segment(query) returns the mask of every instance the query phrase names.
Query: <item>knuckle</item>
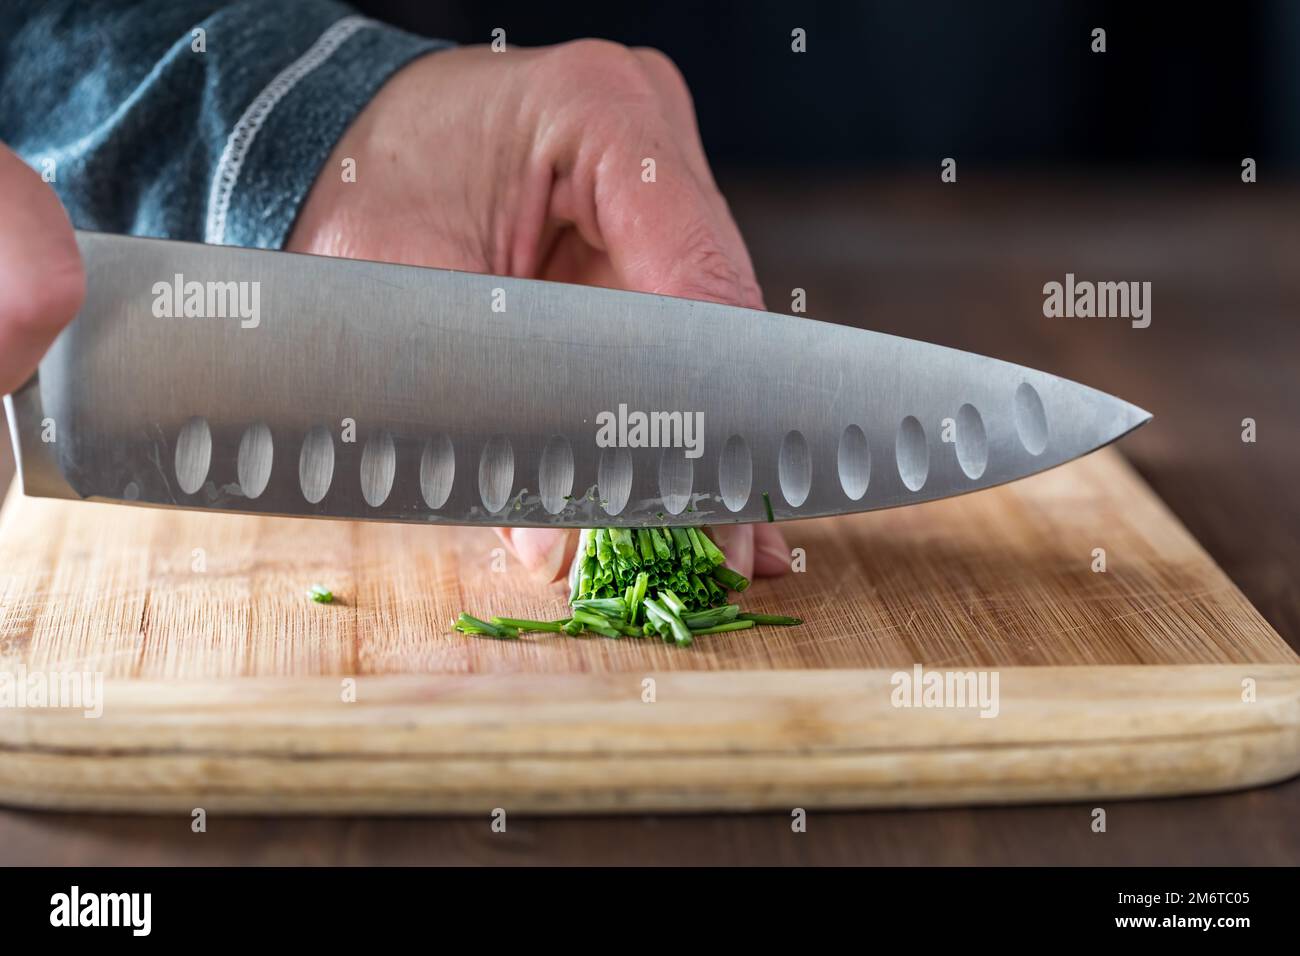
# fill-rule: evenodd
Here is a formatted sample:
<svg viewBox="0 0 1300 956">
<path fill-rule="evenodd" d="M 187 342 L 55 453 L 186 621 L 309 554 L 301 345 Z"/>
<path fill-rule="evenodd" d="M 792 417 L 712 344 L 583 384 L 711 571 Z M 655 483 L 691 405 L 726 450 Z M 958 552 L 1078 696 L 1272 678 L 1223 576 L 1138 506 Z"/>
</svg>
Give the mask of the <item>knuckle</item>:
<svg viewBox="0 0 1300 956">
<path fill-rule="evenodd" d="M 668 55 L 657 49 L 648 47 L 638 47 L 631 51 L 641 66 L 653 79 L 658 87 L 676 97 L 689 102 L 691 98 L 685 78 L 676 64 Z"/>
<path fill-rule="evenodd" d="M 722 250 L 707 229 L 700 227 L 687 237 L 678 267 L 678 287 L 684 297 L 751 306 L 762 299 L 753 277 Z"/>
<path fill-rule="evenodd" d="M 616 89 L 639 88 L 648 89 L 649 84 L 635 54 L 625 46 L 611 41 L 592 39 L 582 39 L 564 43 L 552 48 L 547 58 L 549 65 L 571 77 L 602 85 L 607 89 L 612 84 Z"/>
</svg>

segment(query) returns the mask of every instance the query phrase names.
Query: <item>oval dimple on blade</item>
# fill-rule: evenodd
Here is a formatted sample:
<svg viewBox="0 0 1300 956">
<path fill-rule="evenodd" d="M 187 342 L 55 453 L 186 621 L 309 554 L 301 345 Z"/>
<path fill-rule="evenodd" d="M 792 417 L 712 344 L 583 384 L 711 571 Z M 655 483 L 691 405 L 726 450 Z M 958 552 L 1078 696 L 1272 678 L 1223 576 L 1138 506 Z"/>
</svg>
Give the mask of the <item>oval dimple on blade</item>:
<svg viewBox="0 0 1300 956">
<path fill-rule="evenodd" d="M 684 449 L 671 449 L 664 449 L 661 455 L 659 470 L 659 490 L 664 509 L 668 514 L 677 515 L 683 512 L 689 503 L 693 485 L 693 464 L 691 459 L 686 456 Z"/>
<path fill-rule="evenodd" d="M 315 505 L 323 500 L 332 484 L 335 458 L 333 440 L 330 430 L 321 424 L 310 429 L 305 437 L 301 448 L 299 460 L 299 484 L 305 502 Z"/>
<path fill-rule="evenodd" d="M 610 516 L 617 516 L 624 510 L 630 497 L 633 477 L 633 461 L 628 449 L 621 447 L 604 448 L 600 453 L 597 482 L 603 510 Z"/>
<path fill-rule="evenodd" d="M 422 451 L 420 467 L 420 483 L 421 493 L 425 503 L 429 508 L 434 510 L 444 507 L 451 493 L 455 475 L 455 452 L 450 439 L 443 433 L 428 440 Z"/>
<path fill-rule="evenodd" d="M 1038 392 L 1028 382 L 1022 382 L 1016 390 L 1014 400 L 1014 415 L 1018 434 L 1025 449 L 1032 455 L 1041 455 L 1046 448 L 1048 440 L 1048 428 L 1045 410 Z"/>
<path fill-rule="evenodd" d="M 212 445 L 211 432 L 207 420 L 201 416 L 194 416 L 188 420 L 182 428 L 177 438 L 175 454 L 175 473 L 179 487 L 186 494 L 194 494 L 201 488 L 207 476 L 211 461 Z"/>
<path fill-rule="evenodd" d="M 539 468 L 539 491 L 542 504 L 549 514 L 558 514 L 563 510 L 572 494 L 574 479 L 574 458 L 571 444 L 564 435 L 554 435 L 549 438 L 542 452 Z"/>
<path fill-rule="evenodd" d="M 837 463 L 840 482 L 845 495 L 854 501 L 860 500 L 866 492 L 869 485 L 871 464 L 869 445 L 861 428 L 855 424 L 847 426 L 841 436 L 837 453 Z"/>
<path fill-rule="evenodd" d="M 489 514 L 495 515 L 505 507 L 511 496 L 514 479 L 514 450 L 509 438 L 504 435 L 494 435 L 485 445 L 480 460 L 478 480 L 480 497 L 483 506 Z"/>
<path fill-rule="evenodd" d="M 250 499 L 256 499 L 265 491 L 271 475 L 274 449 L 271 431 L 265 423 L 259 422 L 250 426 L 241 437 L 237 459 L 237 475 L 241 492 Z"/>
<path fill-rule="evenodd" d="M 987 465 L 988 457 L 987 437 L 980 412 L 972 405 L 966 402 L 959 408 L 955 423 L 955 452 L 960 466 L 967 477 L 977 480 L 982 476 Z"/>
<path fill-rule="evenodd" d="M 719 461 L 718 480 L 720 495 L 726 508 L 733 512 L 738 512 L 745 508 L 750 496 L 752 484 L 752 459 L 749 448 L 744 438 L 736 433 L 729 437 L 724 445 Z"/>
<path fill-rule="evenodd" d="M 896 458 L 899 475 L 906 487 L 912 491 L 920 491 L 924 486 L 929 474 L 929 450 L 924 429 L 917 417 L 909 415 L 903 419 L 899 427 L 896 440 Z"/>
<path fill-rule="evenodd" d="M 360 467 L 361 486 L 364 499 L 371 508 L 381 507 L 387 499 L 392 489 L 396 472 L 396 450 L 392 436 L 385 431 L 379 431 L 368 439 L 363 450 Z"/>
<path fill-rule="evenodd" d="M 785 499 L 792 507 L 797 508 L 807 499 L 812 484 L 812 460 L 807 440 L 803 434 L 797 429 L 788 432 L 783 438 L 778 461 L 778 475 L 781 491 Z"/>
</svg>

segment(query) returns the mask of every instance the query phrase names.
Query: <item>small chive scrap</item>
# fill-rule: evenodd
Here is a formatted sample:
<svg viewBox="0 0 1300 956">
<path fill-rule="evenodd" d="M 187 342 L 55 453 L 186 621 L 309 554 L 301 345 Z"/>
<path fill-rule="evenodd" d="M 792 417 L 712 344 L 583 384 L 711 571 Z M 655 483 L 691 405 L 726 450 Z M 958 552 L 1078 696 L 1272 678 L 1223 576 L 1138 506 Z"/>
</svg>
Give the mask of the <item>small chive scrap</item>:
<svg viewBox="0 0 1300 956">
<path fill-rule="evenodd" d="M 772 523 L 775 521 L 774 514 L 769 494 L 767 491 L 762 493 L 762 497 L 764 504 L 767 523 Z"/>
<path fill-rule="evenodd" d="M 453 624 L 453 628 L 461 632 L 499 638 L 513 638 L 518 636 L 519 630 L 512 626 L 488 622 L 462 612 Z"/>
<path fill-rule="evenodd" d="M 662 641 L 682 647 L 690 646 L 697 636 L 746 630 L 763 624 L 788 625 L 800 623 L 798 618 L 740 613 L 740 605 L 728 603 L 729 593 L 746 591 L 750 581 L 726 565 L 726 555 L 703 529 L 694 527 L 653 527 L 649 528 L 602 528 L 583 530 L 569 578 L 570 617 L 554 621 L 498 616 L 485 620 L 463 613 L 453 622 L 453 629 L 467 634 L 497 638 L 515 638 L 522 632 L 561 633 L 572 636 L 593 634 L 609 638 L 658 636 Z"/>
<path fill-rule="evenodd" d="M 692 633 L 696 636 L 743 630 L 751 628 L 755 626 L 755 622 L 751 620 L 735 620 L 728 622 L 693 630 Z"/>
<path fill-rule="evenodd" d="M 788 616 L 753 613 L 742 613 L 737 615 L 738 620 L 749 621 L 762 625 L 795 626 L 802 624 L 802 619 Z"/>
<path fill-rule="evenodd" d="M 718 567 L 713 570 L 713 577 L 728 589 L 743 593 L 749 586 L 749 580 L 733 570 L 725 567 Z"/>
<path fill-rule="evenodd" d="M 333 592 L 319 584 L 315 584 L 308 590 L 308 594 L 313 602 L 328 604 L 333 602 L 334 598 Z"/>
<path fill-rule="evenodd" d="M 493 616 L 491 619 L 491 623 L 500 627 L 508 628 L 512 627 L 520 631 L 560 633 L 562 629 L 562 625 L 568 621 L 553 622 Z"/>
</svg>

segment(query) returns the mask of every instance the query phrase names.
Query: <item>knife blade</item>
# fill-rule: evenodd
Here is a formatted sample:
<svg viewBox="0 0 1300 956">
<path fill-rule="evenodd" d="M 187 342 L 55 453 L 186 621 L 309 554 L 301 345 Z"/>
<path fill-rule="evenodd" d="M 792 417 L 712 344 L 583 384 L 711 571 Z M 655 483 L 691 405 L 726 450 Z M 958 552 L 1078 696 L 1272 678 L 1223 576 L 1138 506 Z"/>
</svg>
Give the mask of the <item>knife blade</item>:
<svg viewBox="0 0 1300 956">
<path fill-rule="evenodd" d="M 34 379 L 5 401 L 24 491 L 29 495 L 260 514 L 509 526 L 692 525 L 795 519 L 900 506 L 987 488 L 1059 465 L 1117 439 L 1150 419 L 1149 413 L 1110 395 L 1050 374 L 945 347 L 808 319 L 670 297 L 363 261 L 79 232 L 88 290 L 83 309 L 44 358 Z"/>
</svg>

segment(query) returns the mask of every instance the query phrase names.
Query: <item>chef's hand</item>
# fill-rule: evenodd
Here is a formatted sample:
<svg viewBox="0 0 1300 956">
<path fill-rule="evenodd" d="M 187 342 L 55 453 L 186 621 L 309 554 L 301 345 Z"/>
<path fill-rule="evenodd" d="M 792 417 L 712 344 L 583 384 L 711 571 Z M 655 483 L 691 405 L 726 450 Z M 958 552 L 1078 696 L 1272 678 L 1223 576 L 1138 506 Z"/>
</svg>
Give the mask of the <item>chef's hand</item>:
<svg viewBox="0 0 1300 956">
<path fill-rule="evenodd" d="M 744 243 L 712 178 L 696 129 L 691 97 L 679 72 L 663 54 L 587 39 L 560 46 L 493 53 L 486 47 L 461 48 L 429 55 L 410 64 L 386 84 L 342 138 L 306 201 L 287 247 L 296 251 L 605 286 L 764 308 Z M 789 553 L 781 533 L 772 525 L 718 527 L 718 542 L 740 574 L 778 574 L 788 570 Z M 553 579 L 567 570 L 577 535 L 557 529 L 502 529 L 498 532 L 525 565 Z M 344 182 L 341 172 L 345 159 L 355 160 L 355 182 Z M 654 182 L 643 181 L 643 160 L 654 160 Z"/>
<path fill-rule="evenodd" d="M 17 156 L 0 143 L 0 396 L 16 390 L 32 375 L 46 349 L 80 309 L 85 287 L 84 273 L 72 226 L 56 194 Z"/>
</svg>

